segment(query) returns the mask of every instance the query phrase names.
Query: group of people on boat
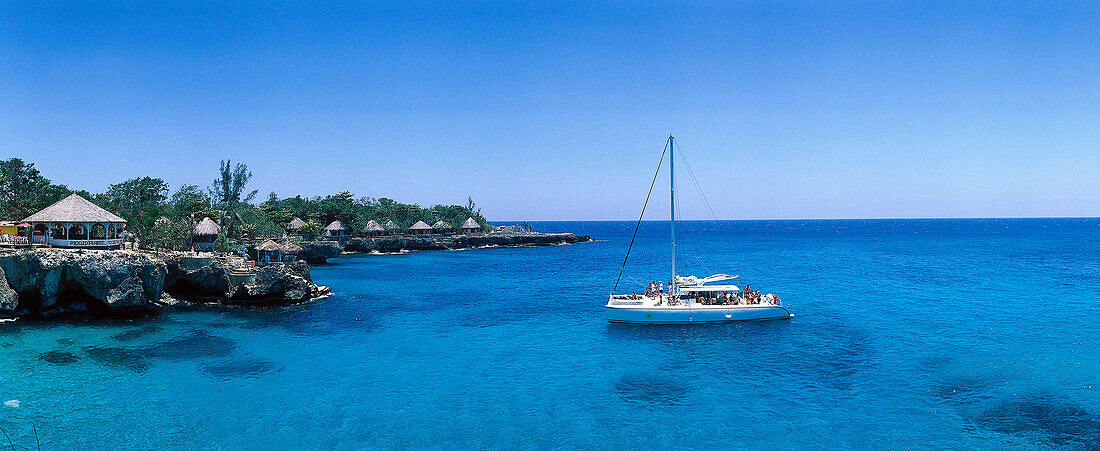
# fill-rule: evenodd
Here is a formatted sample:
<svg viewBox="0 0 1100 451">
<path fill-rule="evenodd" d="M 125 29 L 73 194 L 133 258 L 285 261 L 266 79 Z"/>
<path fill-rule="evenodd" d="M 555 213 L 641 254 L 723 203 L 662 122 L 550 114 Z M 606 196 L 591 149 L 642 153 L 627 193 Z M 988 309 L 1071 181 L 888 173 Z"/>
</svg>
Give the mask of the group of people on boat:
<svg viewBox="0 0 1100 451">
<path fill-rule="evenodd" d="M 747 284 L 741 294 L 731 293 L 726 291 L 714 292 L 697 292 L 695 296 L 695 301 L 700 304 L 707 305 L 736 305 L 777 304 L 780 302 L 778 297 L 773 294 L 762 295 L 759 291 L 754 291 Z"/>
<path fill-rule="evenodd" d="M 705 305 L 747 305 L 770 304 L 778 305 L 780 301 L 778 297 L 773 294 L 762 294 L 746 285 L 741 294 L 726 291 L 710 292 L 703 291 L 695 292 L 694 296 L 689 295 L 690 289 L 677 296 L 668 296 L 666 300 L 665 285 L 662 281 L 654 281 L 647 285 L 644 296 L 648 298 L 657 298 L 656 306 L 664 305 L 666 301 L 669 306 L 682 304 L 681 298 L 693 298 L 695 303 Z M 643 297 L 635 292 L 628 297 L 637 301 Z"/>
<path fill-rule="evenodd" d="M 663 281 L 653 281 L 647 285 L 645 296 L 648 297 L 661 297 L 664 293 L 664 285 Z"/>
</svg>

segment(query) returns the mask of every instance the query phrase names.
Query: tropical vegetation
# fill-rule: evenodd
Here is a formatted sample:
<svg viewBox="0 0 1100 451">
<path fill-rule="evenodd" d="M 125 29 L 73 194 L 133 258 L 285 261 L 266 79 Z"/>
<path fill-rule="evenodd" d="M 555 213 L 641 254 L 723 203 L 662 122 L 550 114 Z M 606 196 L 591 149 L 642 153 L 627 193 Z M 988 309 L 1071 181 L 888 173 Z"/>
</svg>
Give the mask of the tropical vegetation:
<svg viewBox="0 0 1100 451">
<path fill-rule="evenodd" d="M 280 237 L 288 232 L 287 224 L 297 217 L 306 222 L 295 234 L 308 236 L 319 234 L 332 221 L 340 221 L 351 235 L 362 230 L 371 219 L 383 225 L 390 220 L 404 229 L 421 220 L 429 224 L 442 220 L 457 230 L 466 218 L 472 217 L 485 227 L 489 225 L 471 198 L 465 205 L 436 205 L 429 207 L 398 202 L 389 198 L 358 197 L 347 191 L 326 196 L 281 198 L 272 191 L 263 202 L 256 203 L 257 189 L 247 190 L 252 174 L 246 165 L 225 160 L 220 162 L 216 179 L 205 190 L 198 185 L 182 184 L 173 192 L 163 179 L 148 176 L 131 179 L 110 186 L 103 193 L 91 193 L 51 182 L 31 164 L 16 157 L 0 161 L 0 220 L 18 221 L 74 192 L 127 220 L 128 238 L 142 247 L 179 250 L 188 248 L 193 227 L 206 216 L 219 223 L 221 235 L 216 243 L 224 247 L 228 242 Z"/>
</svg>

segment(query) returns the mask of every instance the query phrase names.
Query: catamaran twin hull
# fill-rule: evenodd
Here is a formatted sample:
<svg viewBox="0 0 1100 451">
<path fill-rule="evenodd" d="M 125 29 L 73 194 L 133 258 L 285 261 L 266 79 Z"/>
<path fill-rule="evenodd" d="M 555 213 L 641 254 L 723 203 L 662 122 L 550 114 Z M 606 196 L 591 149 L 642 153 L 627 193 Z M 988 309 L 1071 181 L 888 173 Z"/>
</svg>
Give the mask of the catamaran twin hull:
<svg viewBox="0 0 1100 451">
<path fill-rule="evenodd" d="M 613 305 L 625 301 L 615 300 L 604 306 L 608 322 L 617 323 L 682 324 L 693 323 L 706 323 L 739 321 L 787 319 L 794 316 L 782 306 L 769 304 L 729 305 L 704 305 L 700 304 L 667 306 Z"/>
</svg>

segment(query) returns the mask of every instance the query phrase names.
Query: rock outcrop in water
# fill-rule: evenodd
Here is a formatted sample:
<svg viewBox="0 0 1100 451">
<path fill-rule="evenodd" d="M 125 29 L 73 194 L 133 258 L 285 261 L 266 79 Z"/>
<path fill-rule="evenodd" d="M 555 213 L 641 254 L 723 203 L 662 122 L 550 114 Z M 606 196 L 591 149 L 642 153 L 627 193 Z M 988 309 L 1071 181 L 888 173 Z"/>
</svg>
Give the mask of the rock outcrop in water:
<svg viewBox="0 0 1100 451">
<path fill-rule="evenodd" d="M 0 253 L 0 268 L 3 272 L 5 285 L 16 293 L 16 306 L 12 308 L 10 300 L 0 303 L 0 312 L 9 314 L 17 312 L 48 314 L 72 308 L 96 310 L 129 310 L 145 308 L 152 301 L 160 297 L 166 270 L 163 262 L 143 254 L 124 251 L 67 251 L 50 249 Z M 0 292 L 8 291 L 0 287 Z"/>
<path fill-rule="evenodd" d="M 313 263 L 324 263 L 327 259 L 339 256 L 343 249 L 341 247 L 339 243 L 332 241 L 317 241 L 313 242 L 306 242 L 300 244 L 303 249 L 298 255 L 298 259 Z"/>
<path fill-rule="evenodd" d="M 328 293 L 328 288 L 313 285 L 307 263 L 275 264 L 246 270 L 238 276 L 226 267 L 223 259 L 210 257 L 202 258 L 174 255 L 161 258 L 141 252 L 38 249 L 0 253 L 0 316 L 46 316 L 75 311 L 98 313 L 147 310 L 159 307 L 185 305 L 198 302 L 209 303 L 268 305 L 304 302 Z"/>
<path fill-rule="evenodd" d="M 225 261 L 219 258 L 177 255 L 165 259 L 168 271 L 163 290 L 177 300 L 189 302 L 215 302 L 233 304 L 283 304 L 304 302 L 329 293 L 328 288 L 313 285 L 308 263 L 302 262 L 269 264 L 265 266 L 245 268 L 235 276 L 232 268 L 227 268 Z"/>
<path fill-rule="evenodd" d="M 524 234 L 480 235 L 432 236 L 421 237 L 409 236 L 367 238 L 357 238 L 348 240 L 343 248 L 347 251 L 364 252 L 381 252 L 385 253 L 405 251 L 438 250 L 452 250 L 485 247 L 514 247 L 560 245 L 591 241 L 590 236 L 581 236 L 571 233 L 531 233 Z"/>
</svg>

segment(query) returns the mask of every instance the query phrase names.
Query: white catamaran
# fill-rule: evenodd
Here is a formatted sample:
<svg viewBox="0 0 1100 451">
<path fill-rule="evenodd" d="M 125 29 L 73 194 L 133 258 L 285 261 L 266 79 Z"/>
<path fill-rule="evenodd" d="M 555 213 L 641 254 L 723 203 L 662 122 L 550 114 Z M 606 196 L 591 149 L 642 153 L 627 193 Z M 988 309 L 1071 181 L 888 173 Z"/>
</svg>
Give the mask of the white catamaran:
<svg viewBox="0 0 1100 451">
<path fill-rule="evenodd" d="M 643 294 L 614 294 L 622 274 L 622 268 L 605 308 L 607 320 L 613 323 L 639 323 L 670 324 L 756 320 L 786 319 L 793 316 L 774 294 L 762 295 L 754 291 L 746 292 L 736 285 L 726 282 L 738 277 L 724 274 L 717 274 L 703 278 L 692 276 L 683 277 L 676 274 L 675 205 L 674 139 L 670 134 L 666 148 L 669 158 L 671 209 L 672 277 L 666 294 L 661 285 L 651 284 Z M 629 247 L 623 263 L 624 270 L 630 251 Z M 661 163 L 665 160 L 662 152 Z M 642 216 L 646 208 L 643 204 Z M 659 175 L 660 163 L 657 171 Z M 650 194 L 653 188 L 651 183 Z"/>
</svg>

